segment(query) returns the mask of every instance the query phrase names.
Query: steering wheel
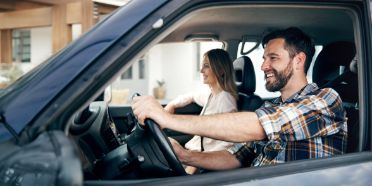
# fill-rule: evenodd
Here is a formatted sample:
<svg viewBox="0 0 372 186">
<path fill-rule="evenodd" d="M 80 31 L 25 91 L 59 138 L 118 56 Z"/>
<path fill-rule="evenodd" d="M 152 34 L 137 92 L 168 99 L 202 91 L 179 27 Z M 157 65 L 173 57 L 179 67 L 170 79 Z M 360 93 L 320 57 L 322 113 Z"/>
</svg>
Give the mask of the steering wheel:
<svg viewBox="0 0 372 186">
<path fill-rule="evenodd" d="M 157 124 L 152 120 L 150 119 L 146 119 L 144 123 L 148 128 L 151 132 L 154 138 L 162 152 L 164 156 L 168 162 L 169 166 L 174 170 L 176 175 L 187 175 L 187 174 L 184 169 L 181 162 L 180 162 L 175 154 L 172 146 L 169 141 L 167 137 Z"/>
</svg>

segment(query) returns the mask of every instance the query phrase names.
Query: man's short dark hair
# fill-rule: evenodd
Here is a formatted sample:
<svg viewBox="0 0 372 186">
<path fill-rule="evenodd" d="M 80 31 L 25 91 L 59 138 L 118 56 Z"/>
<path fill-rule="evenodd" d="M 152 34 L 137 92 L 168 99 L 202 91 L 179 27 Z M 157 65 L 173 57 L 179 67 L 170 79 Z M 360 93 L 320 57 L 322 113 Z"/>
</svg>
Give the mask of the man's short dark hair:
<svg viewBox="0 0 372 186">
<path fill-rule="evenodd" d="M 285 40 L 285 44 L 284 48 L 288 51 L 291 58 L 292 58 L 297 54 L 301 52 L 303 52 L 306 54 L 305 69 L 304 68 L 306 74 L 310 66 L 313 56 L 315 52 L 315 48 L 312 39 L 300 29 L 295 27 L 289 27 L 289 28 L 281 30 L 277 30 L 272 32 L 268 34 L 263 38 L 262 43 L 263 47 L 265 48 L 267 43 L 271 40 L 279 38 L 283 38 Z"/>
</svg>

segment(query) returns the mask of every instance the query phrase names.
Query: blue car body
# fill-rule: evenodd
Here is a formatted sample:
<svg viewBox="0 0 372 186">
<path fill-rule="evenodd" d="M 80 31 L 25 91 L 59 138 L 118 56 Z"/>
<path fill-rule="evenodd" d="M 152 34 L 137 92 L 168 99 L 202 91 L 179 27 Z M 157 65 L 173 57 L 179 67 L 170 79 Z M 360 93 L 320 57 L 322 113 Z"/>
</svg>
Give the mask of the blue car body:
<svg viewBox="0 0 372 186">
<path fill-rule="evenodd" d="M 225 4 L 246 2 L 241 1 L 177 0 L 173 1 L 161 0 L 133 0 L 99 23 L 95 27 L 54 56 L 9 87 L 0 92 L 0 114 L 1 118 L 0 133 L 0 141 L 4 142 L 13 137 L 9 131 L 8 125 L 26 141 L 35 139 L 39 134 L 46 130 L 65 130 L 65 124 L 69 117 L 84 105 L 88 105 L 96 97 L 103 92 L 105 87 L 112 81 L 112 77 L 119 73 L 119 69 L 126 69 L 130 67 L 130 62 L 141 55 L 141 51 L 169 25 L 183 15 L 196 8 L 219 3 Z M 139 180 L 86 181 L 84 185 L 172 185 L 177 184 L 208 185 L 212 184 L 223 185 L 352 185 L 369 185 L 372 181 L 372 172 L 371 131 L 372 88 L 370 83 L 372 79 L 372 26 L 371 1 L 312 1 L 313 4 L 330 4 L 337 3 L 351 6 L 358 10 L 364 38 L 362 42 L 364 49 L 361 53 L 364 59 L 362 71 L 364 75 L 360 85 L 361 89 L 361 102 L 363 106 L 360 122 L 364 125 L 364 136 L 361 136 L 360 152 L 353 153 L 327 159 L 299 161 L 274 166 L 210 173 L 201 175 Z M 310 3 L 306 1 L 270 1 L 266 3 L 278 3 L 283 5 L 293 3 Z M 163 27 L 157 28 L 152 25 L 160 19 L 165 22 Z M 249 3 L 254 1 L 245 1 Z"/>
</svg>

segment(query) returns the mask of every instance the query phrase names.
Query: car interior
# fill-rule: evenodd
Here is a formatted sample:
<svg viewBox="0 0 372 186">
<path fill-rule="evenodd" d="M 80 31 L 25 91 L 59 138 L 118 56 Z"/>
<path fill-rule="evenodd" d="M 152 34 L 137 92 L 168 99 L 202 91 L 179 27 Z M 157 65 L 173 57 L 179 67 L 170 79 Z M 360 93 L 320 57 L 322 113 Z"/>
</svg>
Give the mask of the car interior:
<svg viewBox="0 0 372 186">
<path fill-rule="evenodd" d="M 174 21 L 165 25 L 165 31 L 159 34 L 152 45 L 145 48 L 141 53 L 146 53 L 151 47 L 157 44 L 214 41 L 219 41 L 223 43 L 223 47 L 230 55 L 233 60 L 236 82 L 239 94 L 239 99 L 237 103 L 239 111 L 253 111 L 261 106 L 263 102 L 272 97 L 264 97 L 256 92 L 258 78 L 264 78 L 256 75 L 261 70 L 253 65 L 263 63 L 250 55 L 259 48 L 262 37 L 268 32 L 293 26 L 298 27 L 311 36 L 315 44 L 320 48 L 319 53 L 314 59 L 309 71 L 309 82 L 315 82 L 321 87 L 328 87 L 333 88 L 339 93 L 344 104 L 348 119 L 349 141 L 347 149 L 347 153 L 359 152 L 359 138 L 361 129 L 359 125 L 358 62 L 357 50 L 361 47 L 358 42 L 360 38 L 358 31 L 358 17 L 353 13 L 353 9 L 341 6 L 286 5 L 250 4 L 236 4 L 235 3 L 198 8 L 188 12 Z M 173 137 L 182 144 L 188 141 L 192 136 L 173 131 L 168 129 L 162 130 L 151 120 L 146 120 L 146 127 L 140 126 L 132 112 L 129 104 L 117 106 L 112 106 L 101 98 L 93 102 L 89 106 L 73 116 L 69 129 L 70 135 L 79 147 L 84 170 L 84 179 L 91 180 L 112 180 L 121 179 L 125 180 L 179 176 L 187 176 L 182 165 L 175 155 L 167 137 Z M 187 114 L 198 115 L 201 110 L 200 106 L 193 104 L 176 110 L 176 114 Z M 258 56 L 259 60 L 263 56 Z"/>
</svg>

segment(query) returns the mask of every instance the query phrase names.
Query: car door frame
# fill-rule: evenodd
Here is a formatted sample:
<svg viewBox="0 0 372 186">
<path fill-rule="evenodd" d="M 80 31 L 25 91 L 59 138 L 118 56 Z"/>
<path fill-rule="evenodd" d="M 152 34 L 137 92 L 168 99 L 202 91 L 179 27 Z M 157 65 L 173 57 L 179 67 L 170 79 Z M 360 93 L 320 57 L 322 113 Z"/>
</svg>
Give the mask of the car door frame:
<svg viewBox="0 0 372 186">
<path fill-rule="evenodd" d="M 211 184 L 254 184 L 263 183 L 271 185 L 284 184 L 288 184 L 301 180 L 307 180 L 310 182 L 299 182 L 305 185 L 311 185 L 318 180 L 310 180 L 305 178 L 310 174 L 317 176 L 334 171 L 339 174 L 337 178 L 341 181 L 341 177 L 357 168 L 366 167 L 361 165 L 372 165 L 372 152 L 357 152 L 336 157 L 323 159 L 296 161 L 270 167 L 258 167 L 211 173 L 203 175 L 197 175 L 192 179 L 186 177 L 166 178 L 146 181 L 140 180 L 135 181 L 143 185 L 151 184 L 154 185 L 170 185 L 175 183 L 184 184 L 196 184 L 200 185 Z M 372 105 L 371 100 L 371 87 L 370 83 L 372 74 L 371 65 L 372 59 L 371 35 L 370 16 L 371 14 L 366 6 L 369 3 L 365 1 L 357 1 L 352 7 L 358 11 L 359 22 L 360 26 L 357 31 L 363 39 L 359 39 L 357 48 L 362 51 L 360 56 L 361 64 L 359 71 L 361 77 L 359 87 L 361 87 L 360 100 L 363 103 L 369 103 L 365 105 L 361 105 L 360 112 L 361 123 L 363 124 L 360 138 L 361 143 L 359 149 L 361 151 L 370 151 L 371 148 L 367 141 L 371 137 L 370 124 L 371 119 L 368 115 Z M 371 181 L 369 174 L 372 171 L 365 169 L 364 175 L 359 175 L 368 180 L 366 181 Z M 131 182 L 121 181 L 111 182 L 109 184 L 125 184 Z M 342 4 L 346 1 L 336 1 Z M 335 183 L 342 184 L 342 182 L 337 182 Z"/>
<path fill-rule="evenodd" d="M 53 129 L 65 129 L 68 122 L 72 115 L 78 110 L 83 108 L 103 91 L 103 88 L 113 81 L 113 76 L 119 74 L 117 70 L 121 66 L 129 67 L 129 63 L 134 61 L 141 56 L 143 51 L 158 40 L 153 40 L 163 31 L 169 28 L 166 26 L 155 29 L 152 25 L 161 19 L 169 25 L 176 21 L 182 16 L 191 11 L 204 6 L 212 4 L 225 3 L 222 1 L 215 2 L 204 0 L 189 1 L 183 0 L 179 2 L 172 1 L 164 5 L 160 5 L 153 13 L 145 12 L 147 16 L 139 23 L 135 25 L 118 39 L 115 43 L 109 46 L 106 53 L 102 53 L 90 62 L 89 65 L 72 80 L 45 106 L 40 111 L 31 121 L 32 125 L 27 131 L 30 136 L 34 137 L 46 128 Z M 244 182 L 254 184 L 254 180 L 270 179 L 274 177 L 287 176 L 291 176 L 282 183 L 291 183 L 291 179 L 296 179 L 297 173 L 306 168 L 303 172 L 307 172 L 346 167 L 353 163 L 366 163 L 370 165 L 372 155 L 371 151 L 370 152 L 355 153 L 327 159 L 298 161 L 270 167 L 265 167 L 242 169 L 231 171 L 213 173 L 192 177 L 180 177 L 151 180 L 117 181 L 100 182 L 101 184 L 110 183 L 110 185 L 122 185 L 138 183 L 139 184 L 172 184 L 176 183 L 211 184 L 231 184 Z M 360 34 L 363 39 L 359 39 L 359 47 L 361 49 L 361 65 L 359 70 L 361 77 L 359 87 L 361 87 L 360 96 L 360 102 L 367 104 L 361 105 L 360 119 L 363 124 L 365 134 L 361 137 L 363 142 L 361 150 L 371 150 L 371 143 L 366 141 L 371 135 L 371 117 L 366 113 L 371 113 L 372 99 L 371 83 L 372 81 L 372 60 L 371 19 L 367 1 L 355 1 L 354 7 L 360 11 L 358 15 L 362 17 L 360 21 Z M 350 1 L 333 1 L 347 4 Z M 98 183 L 87 181 L 86 185 Z M 121 51 L 121 55 L 117 57 L 117 51 Z M 368 173 L 367 171 L 365 177 L 370 177 Z M 90 37 L 88 33 L 85 37 Z M 237 3 L 242 1 L 233 1 Z M 349 172 L 354 169 L 348 169 Z"/>
<path fill-rule="evenodd" d="M 305 173 L 309 170 L 323 172 L 331 168 L 342 169 L 358 162 L 370 164 L 372 155 L 370 152 L 364 152 L 362 153 L 355 153 L 327 159 L 298 161 L 275 166 L 274 168 L 265 167 L 246 169 L 242 169 L 220 173 L 216 173 L 201 175 L 199 181 L 191 181 L 188 177 L 166 178 L 159 180 L 159 183 L 165 183 L 171 180 L 176 180 L 181 183 L 185 182 L 199 184 L 227 183 L 250 182 L 257 179 L 270 179 L 273 177 L 289 175 L 291 178 L 296 179 L 296 173 L 302 171 L 297 167 L 306 168 Z M 218 4 L 218 2 L 204 1 L 202 0 L 185 3 L 182 7 L 171 3 L 161 8 L 154 13 L 155 17 L 149 17 L 140 24 L 120 42 L 127 43 L 127 46 L 133 44 L 120 59 L 132 61 L 143 54 L 137 53 L 150 45 L 157 42 L 152 40 L 157 37 L 160 33 L 169 28 L 166 26 L 162 27 L 157 30 L 153 30 L 146 34 L 143 30 L 147 31 L 154 28 L 148 27 L 149 23 L 153 23 L 161 19 L 171 25 L 181 17 L 189 12 L 207 5 L 214 4 Z M 360 100 L 363 103 L 370 103 L 366 105 L 361 105 L 360 110 L 361 123 L 363 123 L 364 132 L 364 136 L 361 136 L 362 145 L 360 150 L 370 150 L 371 148 L 366 141 L 371 134 L 371 130 L 366 130 L 370 125 L 371 118 L 365 113 L 369 113 L 372 105 L 371 100 L 371 85 L 367 82 L 371 82 L 371 48 L 371 36 L 367 33 L 371 33 L 370 21 L 367 17 L 368 13 L 366 6 L 366 1 L 357 1 L 352 6 L 358 13 L 360 28 L 360 36 L 364 39 L 359 39 L 357 48 L 361 49 L 361 66 L 359 70 L 361 78 L 359 87 L 361 87 Z M 123 64 L 118 62 L 116 67 L 112 62 L 111 70 L 106 71 L 107 77 L 102 80 L 108 80 L 115 72 L 115 68 Z M 142 29 L 141 34 L 136 34 L 132 39 L 131 34 Z M 125 181 L 119 181 L 114 183 L 123 184 L 128 183 Z M 72 113 L 66 113 L 63 117 L 68 118 Z M 229 175 L 229 181 L 226 182 L 226 177 L 221 175 Z M 336 1 L 344 5 L 348 4 L 344 1 Z M 139 35 L 143 36 L 141 41 L 138 37 Z M 290 183 L 290 180 L 282 182 L 285 183 Z M 213 174 L 216 174 L 218 178 L 216 179 Z M 103 86 L 103 83 L 95 86 Z M 92 65 L 92 69 L 97 68 Z M 135 39 L 138 41 L 134 44 Z M 146 182 L 139 181 L 143 184 Z M 241 1 L 233 1 L 238 3 Z M 94 73 L 85 72 L 89 74 Z M 171 12 L 171 8 L 174 8 Z M 77 86 L 81 83 L 77 83 Z M 88 94 L 84 96 L 90 96 Z M 351 169 L 346 170 L 351 171 Z"/>
</svg>

